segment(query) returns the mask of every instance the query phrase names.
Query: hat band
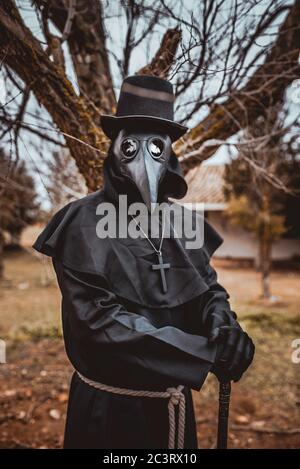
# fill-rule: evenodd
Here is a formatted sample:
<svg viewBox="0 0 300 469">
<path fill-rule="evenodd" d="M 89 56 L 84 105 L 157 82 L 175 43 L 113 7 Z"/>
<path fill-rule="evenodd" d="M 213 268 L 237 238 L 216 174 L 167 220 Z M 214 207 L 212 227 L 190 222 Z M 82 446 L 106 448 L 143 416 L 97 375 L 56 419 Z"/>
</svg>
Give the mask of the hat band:
<svg viewBox="0 0 300 469">
<path fill-rule="evenodd" d="M 121 92 L 125 92 L 130 94 L 135 95 L 140 97 L 153 99 L 168 102 L 173 102 L 175 98 L 174 96 L 166 92 L 162 91 L 157 91 L 144 88 L 125 82 L 122 86 L 121 91 Z"/>
</svg>

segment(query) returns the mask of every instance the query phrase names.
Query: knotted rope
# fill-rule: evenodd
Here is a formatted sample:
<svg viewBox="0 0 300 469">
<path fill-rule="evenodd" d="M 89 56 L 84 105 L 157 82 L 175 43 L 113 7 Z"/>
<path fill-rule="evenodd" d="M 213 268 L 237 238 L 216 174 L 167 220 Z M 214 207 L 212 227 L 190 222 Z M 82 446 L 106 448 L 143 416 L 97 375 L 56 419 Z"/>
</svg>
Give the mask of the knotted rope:
<svg viewBox="0 0 300 469">
<path fill-rule="evenodd" d="M 175 449 L 176 424 L 175 411 L 175 406 L 179 405 L 177 441 L 177 449 L 184 449 L 185 423 L 185 396 L 182 391 L 184 387 L 182 384 L 176 387 L 170 387 L 163 391 L 134 390 L 116 387 L 97 382 L 87 378 L 82 375 L 77 370 L 77 373 L 81 380 L 93 387 L 100 390 L 116 394 L 137 397 L 141 397 L 160 398 L 169 399 L 168 404 L 169 427 L 168 448 L 171 449 Z"/>
</svg>

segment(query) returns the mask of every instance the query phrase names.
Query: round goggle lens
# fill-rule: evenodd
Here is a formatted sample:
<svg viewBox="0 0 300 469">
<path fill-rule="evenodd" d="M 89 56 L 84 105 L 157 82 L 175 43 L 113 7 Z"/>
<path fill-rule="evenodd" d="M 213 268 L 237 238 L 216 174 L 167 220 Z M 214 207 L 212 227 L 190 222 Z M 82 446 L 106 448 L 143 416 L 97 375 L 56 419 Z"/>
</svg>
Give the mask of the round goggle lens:
<svg viewBox="0 0 300 469">
<path fill-rule="evenodd" d="M 152 139 L 149 146 L 149 150 L 153 158 L 160 158 L 164 150 L 164 142 L 161 140 L 157 138 Z"/>
<path fill-rule="evenodd" d="M 121 145 L 121 149 L 123 154 L 126 158 L 133 158 L 137 152 L 138 146 L 137 142 L 131 138 L 125 138 Z"/>
</svg>

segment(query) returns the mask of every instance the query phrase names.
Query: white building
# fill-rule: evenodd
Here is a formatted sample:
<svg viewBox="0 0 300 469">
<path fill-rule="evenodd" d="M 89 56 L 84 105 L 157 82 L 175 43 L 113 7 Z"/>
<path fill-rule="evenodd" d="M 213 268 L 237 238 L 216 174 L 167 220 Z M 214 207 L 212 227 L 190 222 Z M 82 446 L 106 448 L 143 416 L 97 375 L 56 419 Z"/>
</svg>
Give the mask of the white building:
<svg viewBox="0 0 300 469">
<path fill-rule="evenodd" d="M 256 260 L 258 255 L 258 244 L 254 234 L 248 232 L 241 228 L 232 225 L 225 215 L 227 206 L 223 193 L 224 175 L 225 165 L 207 165 L 203 164 L 191 170 L 190 170 L 186 177 L 189 188 L 187 195 L 179 202 L 192 203 L 204 203 L 205 217 L 224 239 L 224 243 L 216 252 L 215 257 L 223 258 L 252 259 Z M 300 238 L 288 238 L 283 236 L 283 238 L 274 243 L 272 250 L 272 260 L 287 260 L 297 256 L 300 257 Z"/>
</svg>

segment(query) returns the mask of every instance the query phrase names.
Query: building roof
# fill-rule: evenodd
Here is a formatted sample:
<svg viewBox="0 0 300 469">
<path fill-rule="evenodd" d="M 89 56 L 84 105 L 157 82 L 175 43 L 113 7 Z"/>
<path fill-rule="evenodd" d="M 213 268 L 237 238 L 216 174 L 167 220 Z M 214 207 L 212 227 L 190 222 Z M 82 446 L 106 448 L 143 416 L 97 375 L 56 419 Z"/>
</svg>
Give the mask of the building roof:
<svg viewBox="0 0 300 469">
<path fill-rule="evenodd" d="M 188 191 L 185 197 L 179 201 L 181 203 L 204 203 L 204 210 L 224 210 L 227 206 L 223 192 L 225 165 L 215 165 L 201 164 L 201 165 L 192 169 L 187 173 L 186 178 L 188 186 Z"/>
</svg>

